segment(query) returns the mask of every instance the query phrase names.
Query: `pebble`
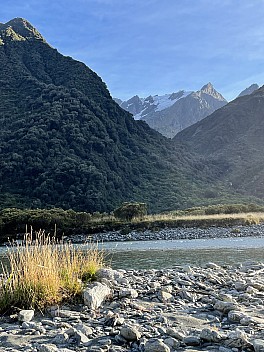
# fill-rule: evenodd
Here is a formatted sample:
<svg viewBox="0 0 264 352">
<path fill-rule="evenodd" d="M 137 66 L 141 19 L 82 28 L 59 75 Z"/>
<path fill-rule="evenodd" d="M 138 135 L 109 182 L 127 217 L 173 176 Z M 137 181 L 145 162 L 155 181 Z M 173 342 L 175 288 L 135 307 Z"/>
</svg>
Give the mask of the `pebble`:
<svg viewBox="0 0 264 352">
<path fill-rule="evenodd" d="M 95 242 L 121 241 L 133 241 L 160 240 L 193 239 L 204 239 L 220 237 L 226 237 L 224 238 L 233 237 L 262 236 L 264 232 L 264 223 L 246 226 L 241 225 L 230 227 L 215 227 L 199 228 L 195 227 L 181 228 L 166 228 L 157 230 L 147 230 L 137 231 L 133 230 L 128 233 L 124 233 L 122 230 L 116 231 L 97 233 L 92 236 L 92 240 Z M 91 240 L 90 235 L 88 237 L 84 233 L 70 237 L 70 235 L 67 239 L 74 243 L 82 243 L 87 242 L 87 239 Z M 216 263 L 208 263 L 208 268 L 214 265 L 214 269 L 218 270 Z"/>
<path fill-rule="evenodd" d="M 44 316 L 33 311 L 27 312 L 20 311 L 18 315 L 0 317 L 0 351 L 29 352 L 69 352 L 73 351 L 146 352 L 202 351 L 229 352 L 249 351 L 264 352 L 263 328 L 264 324 L 263 294 L 264 280 L 264 263 L 247 263 L 231 266 L 221 266 L 209 263 L 203 267 L 194 267 L 178 266 L 170 269 L 136 270 L 121 270 L 101 269 L 98 275 L 100 282 L 89 284 L 84 288 L 86 298 L 82 304 L 49 307 Z M 87 300 L 88 293 L 93 298 Z"/>
</svg>

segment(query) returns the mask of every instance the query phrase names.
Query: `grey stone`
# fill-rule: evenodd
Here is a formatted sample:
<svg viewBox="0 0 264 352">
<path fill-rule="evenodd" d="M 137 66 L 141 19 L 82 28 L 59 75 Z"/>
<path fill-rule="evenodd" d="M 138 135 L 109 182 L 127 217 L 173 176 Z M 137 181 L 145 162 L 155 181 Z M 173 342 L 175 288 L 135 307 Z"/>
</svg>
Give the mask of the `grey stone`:
<svg viewBox="0 0 264 352">
<path fill-rule="evenodd" d="M 116 281 L 118 282 L 122 280 L 124 275 L 122 272 L 108 268 L 102 268 L 97 271 L 96 275 L 98 279 L 98 280 L 105 279 L 109 280 L 110 281 Z"/>
<path fill-rule="evenodd" d="M 164 343 L 172 349 L 175 349 L 179 347 L 180 346 L 180 342 L 176 339 L 172 337 L 169 337 L 165 339 L 164 342 Z"/>
<path fill-rule="evenodd" d="M 98 282 L 95 282 L 97 283 L 92 284 L 84 289 L 83 294 L 84 304 L 88 306 L 89 308 L 94 309 L 95 309 L 99 308 L 104 301 L 111 296 L 112 291 L 109 287 Z"/>
<path fill-rule="evenodd" d="M 256 339 L 252 341 L 252 344 L 255 352 L 264 352 L 264 340 L 260 339 Z"/>
<path fill-rule="evenodd" d="M 234 283 L 235 289 L 238 291 L 245 291 L 247 287 L 247 284 L 244 282 L 242 281 L 238 281 Z"/>
<path fill-rule="evenodd" d="M 183 340 L 185 336 L 182 332 L 180 332 L 174 328 L 172 327 L 168 327 L 166 332 L 167 334 L 168 335 L 175 338 L 179 340 Z"/>
<path fill-rule="evenodd" d="M 173 299 L 173 295 L 170 293 L 163 290 L 162 289 L 159 293 L 158 297 L 161 302 L 167 302 L 172 300 Z"/>
<path fill-rule="evenodd" d="M 249 345 L 249 341 L 248 341 L 246 333 L 244 331 L 237 329 L 234 331 L 232 331 L 228 334 L 227 339 L 226 341 L 225 339 L 225 345 L 232 348 L 242 348 L 248 345 Z"/>
<path fill-rule="evenodd" d="M 23 322 L 27 322 L 31 321 L 34 316 L 34 310 L 21 310 L 18 314 L 18 321 Z"/>
<path fill-rule="evenodd" d="M 119 297 L 122 298 L 126 297 L 131 298 L 136 298 L 138 297 L 138 293 L 135 289 L 129 288 L 127 289 L 121 289 L 119 292 Z"/>
<path fill-rule="evenodd" d="M 218 342 L 222 339 L 222 335 L 216 330 L 211 329 L 207 328 L 206 328 L 201 331 L 200 336 L 201 339 L 206 341 L 209 342 Z"/>
<path fill-rule="evenodd" d="M 170 350 L 169 346 L 166 345 L 162 340 L 158 339 L 151 339 L 147 341 L 145 345 L 145 352 L 170 352 Z"/>
<path fill-rule="evenodd" d="M 228 319 L 232 322 L 240 322 L 241 319 L 245 317 L 245 314 L 243 312 L 239 311 L 232 310 L 228 312 Z"/>
<path fill-rule="evenodd" d="M 224 313 L 227 313 L 232 310 L 236 310 L 237 306 L 237 305 L 231 302 L 217 301 L 214 306 L 215 309 L 220 311 Z"/>
<path fill-rule="evenodd" d="M 121 330 L 120 331 L 120 335 L 128 341 L 135 341 L 140 339 L 141 335 L 141 334 L 135 326 L 122 326 Z"/>
<path fill-rule="evenodd" d="M 88 343 L 90 341 L 87 336 L 80 331 L 77 330 L 74 335 L 74 339 L 75 339 L 78 346 L 80 345 L 84 345 Z"/>
<path fill-rule="evenodd" d="M 58 333 L 54 338 L 52 342 L 54 343 L 52 344 L 59 345 L 64 344 L 68 342 L 68 340 L 69 336 L 65 333 Z"/>
<path fill-rule="evenodd" d="M 183 340 L 184 343 L 189 346 L 196 346 L 200 345 L 200 341 L 201 342 L 199 337 L 195 336 L 186 336 Z"/>
<path fill-rule="evenodd" d="M 93 334 L 93 329 L 90 327 L 84 324 L 78 324 L 74 326 L 75 329 L 79 331 L 80 331 L 87 336 L 89 336 Z"/>
<path fill-rule="evenodd" d="M 55 345 L 51 344 L 41 344 L 37 346 L 37 351 L 40 352 L 57 352 L 59 351 L 57 347 Z"/>
</svg>

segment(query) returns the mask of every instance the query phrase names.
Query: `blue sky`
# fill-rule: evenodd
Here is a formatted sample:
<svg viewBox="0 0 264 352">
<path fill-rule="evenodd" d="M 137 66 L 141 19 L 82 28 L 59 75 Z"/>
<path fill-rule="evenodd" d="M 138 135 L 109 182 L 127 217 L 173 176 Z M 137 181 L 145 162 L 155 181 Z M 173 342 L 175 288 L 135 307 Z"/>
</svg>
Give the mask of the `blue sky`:
<svg viewBox="0 0 264 352">
<path fill-rule="evenodd" d="M 24 17 L 35 26 L 50 44 L 63 54 L 83 62 L 99 74 L 106 83 L 113 97 L 126 99 L 136 94 L 145 97 L 151 94 L 161 94 L 174 92 L 181 89 L 190 90 L 197 90 L 209 81 L 230 101 L 242 90 L 253 83 L 264 85 L 264 0 L 258 0 L 59 0 L 6 0 L 1 3 L 0 22 L 4 23 L 15 17 Z"/>
</svg>

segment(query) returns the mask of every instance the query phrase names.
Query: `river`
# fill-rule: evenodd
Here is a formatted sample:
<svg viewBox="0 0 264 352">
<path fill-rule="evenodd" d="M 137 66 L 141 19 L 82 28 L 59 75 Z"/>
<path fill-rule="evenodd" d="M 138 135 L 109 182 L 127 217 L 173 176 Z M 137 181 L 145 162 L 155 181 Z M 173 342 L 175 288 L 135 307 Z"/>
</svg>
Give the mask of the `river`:
<svg viewBox="0 0 264 352">
<path fill-rule="evenodd" d="M 214 262 L 223 265 L 239 263 L 247 261 L 264 261 L 264 237 L 252 237 L 234 238 L 229 238 L 204 239 L 182 240 L 139 241 L 127 242 L 110 242 L 102 244 L 100 247 L 104 249 L 107 255 L 107 259 L 113 268 L 133 269 L 166 268 L 176 265 L 202 265 L 209 262 Z"/>
<path fill-rule="evenodd" d="M 131 269 L 168 268 L 177 265 L 202 265 L 209 262 L 213 262 L 223 265 L 239 263 L 247 261 L 264 261 L 264 236 L 262 237 L 243 237 L 239 238 L 235 237 L 226 238 L 204 239 L 180 240 L 139 241 L 113 242 L 99 243 L 99 247 L 105 251 L 106 261 L 112 268 Z M 0 260 L 4 261 L 6 251 L 6 247 L 0 247 Z M 78 245 L 85 250 L 87 245 Z"/>
</svg>

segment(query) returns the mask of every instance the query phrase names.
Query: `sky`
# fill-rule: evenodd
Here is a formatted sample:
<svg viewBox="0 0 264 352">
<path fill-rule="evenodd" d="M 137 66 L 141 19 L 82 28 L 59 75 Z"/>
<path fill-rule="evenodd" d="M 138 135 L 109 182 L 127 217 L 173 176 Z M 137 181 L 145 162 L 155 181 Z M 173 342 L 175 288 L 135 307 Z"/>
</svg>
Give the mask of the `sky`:
<svg viewBox="0 0 264 352">
<path fill-rule="evenodd" d="M 125 100 L 137 94 L 141 97 L 176 92 L 180 90 L 198 90 L 209 81 L 229 101 L 233 99 L 244 89 L 254 83 L 264 85 L 264 0 L 51 0 L 6 0 L 1 3 L 0 22 L 5 23 L 16 17 L 26 18 L 42 34 L 49 44 L 63 54 L 83 62 L 98 74 L 107 85 L 112 96 Z"/>
</svg>

